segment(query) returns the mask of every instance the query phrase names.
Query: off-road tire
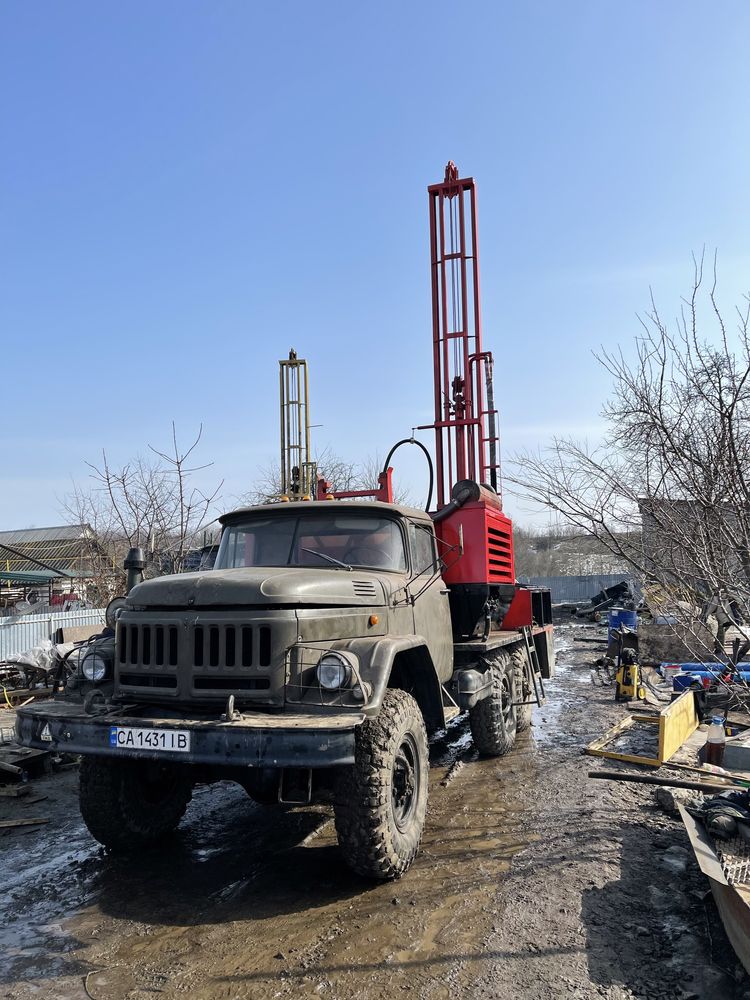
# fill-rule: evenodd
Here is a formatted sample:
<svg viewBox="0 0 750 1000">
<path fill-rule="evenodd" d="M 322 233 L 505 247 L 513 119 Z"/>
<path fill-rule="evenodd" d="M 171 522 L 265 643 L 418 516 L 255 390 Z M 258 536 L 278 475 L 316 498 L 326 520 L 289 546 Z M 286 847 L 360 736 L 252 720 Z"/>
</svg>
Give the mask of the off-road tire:
<svg viewBox="0 0 750 1000">
<path fill-rule="evenodd" d="M 412 696 L 402 690 L 388 689 L 385 694 L 378 717 L 366 720 L 356 731 L 355 765 L 343 769 L 337 785 L 334 802 L 335 822 L 339 845 L 347 865 L 358 874 L 372 879 L 385 880 L 399 878 L 411 866 L 419 850 L 426 815 L 429 765 L 426 729 L 420 709 Z"/>
<path fill-rule="evenodd" d="M 486 658 L 487 670 L 491 676 L 492 687 L 490 695 L 478 702 L 469 712 L 470 726 L 474 743 L 480 753 L 491 756 L 502 756 L 511 750 L 515 741 L 517 729 L 517 709 L 513 703 L 519 700 L 517 693 L 514 672 L 511 658 L 507 652 L 502 650 Z"/>
<path fill-rule="evenodd" d="M 529 685 L 527 670 L 527 653 L 524 645 L 519 645 L 514 647 L 510 655 L 512 669 L 514 674 L 516 697 L 519 702 L 526 702 L 532 698 L 533 690 Z M 517 723 L 516 728 L 518 734 L 531 728 L 533 704 L 519 705 L 515 706 Z"/>
<path fill-rule="evenodd" d="M 85 823 L 93 837 L 105 846 L 115 851 L 130 852 L 157 842 L 176 829 L 192 796 L 192 783 L 185 772 L 178 767 L 148 762 L 116 760 L 100 757 L 83 757 L 80 767 L 79 788 L 80 810 Z"/>
</svg>

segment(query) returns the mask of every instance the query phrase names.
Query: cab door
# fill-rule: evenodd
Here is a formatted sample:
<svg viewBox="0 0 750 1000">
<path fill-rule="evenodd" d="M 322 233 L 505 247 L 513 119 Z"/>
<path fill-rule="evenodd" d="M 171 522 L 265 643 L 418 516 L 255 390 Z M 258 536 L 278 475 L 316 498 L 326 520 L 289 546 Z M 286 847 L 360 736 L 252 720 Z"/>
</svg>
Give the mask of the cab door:
<svg viewBox="0 0 750 1000">
<path fill-rule="evenodd" d="M 414 623 L 415 633 L 424 637 L 440 680 L 445 683 L 453 673 L 453 642 L 448 590 L 442 578 L 433 528 L 431 523 L 410 522 L 408 531 L 411 563 L 410 582 L 408 588 L 413 604 Z"/>
</svg>

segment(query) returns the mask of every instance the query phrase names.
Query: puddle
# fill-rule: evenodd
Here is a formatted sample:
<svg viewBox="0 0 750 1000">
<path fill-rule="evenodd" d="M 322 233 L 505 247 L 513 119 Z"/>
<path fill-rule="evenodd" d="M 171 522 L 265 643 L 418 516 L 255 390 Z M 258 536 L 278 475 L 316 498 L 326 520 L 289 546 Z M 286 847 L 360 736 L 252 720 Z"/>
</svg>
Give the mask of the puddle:
<svg viewBox="0 0 750 1000">
<path fill-rule="evenodd" d="M 376 998 L 428 990 L 430 998 L 441 995 L 438 986 L 454 993 L 474 976 L 493 924 L 500 920 L 498 893 L 517 853 L 535 839 L 532 795 L 541 757 L 538 748 L 562 740 L 555 727 L 563 707 L 571 703 L 561 684 L 573 668 L 561 663 L 557 680 L 547 682 L 548 704 L 536 710 L 534 732 L 521 735 L 512 753 L 501 759 L 482 759 L 474 750 L 466 716 L 457 718 L 431 742 L 429 814 L 419 859 L 403 880 L 373 885 L 349 873 L 339 857 L 330 808 L 287 810 L 255 805 L 236 784 L 197 788 L 181 831 L 164 848 L 130 859 L 111 857 L 91 841 L 78 817 L 73 782 L 63 803 L 65 824 L 40 830 L 25 861 L 22 844 L 15 845 L 14 865 L 29 874 L 38 896 L 14 889 L 0 934 L 0 948 L 5 956 L 0 983 L 28 983 L 28 992 L 46 999 L 81 995 L 82 978 L 95 971 L 91 983 L 115 999 L 157 988 L 165 996 L 217 997 L 256 996 L 366 995 Z M 119 994 L 121 976 L 105 971 L 127 968 Z"/>
</svg>

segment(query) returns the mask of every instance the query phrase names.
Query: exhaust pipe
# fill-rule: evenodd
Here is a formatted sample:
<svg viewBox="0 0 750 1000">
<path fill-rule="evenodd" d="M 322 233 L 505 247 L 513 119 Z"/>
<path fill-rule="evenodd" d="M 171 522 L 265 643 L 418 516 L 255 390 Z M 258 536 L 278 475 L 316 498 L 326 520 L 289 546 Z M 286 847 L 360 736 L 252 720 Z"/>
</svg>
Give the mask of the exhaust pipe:
<svg viewBox="0 0 750 1000">
<path fill-rule="evenodd" d="M 143 550 L 139 547 L 135 547 L 130 549 L 124 561 L 124 567 L 127 573 L 126 590 L 126 594 L 130 593 L 131 589 L 143 581 L 146 562 Z"/>
</svg>

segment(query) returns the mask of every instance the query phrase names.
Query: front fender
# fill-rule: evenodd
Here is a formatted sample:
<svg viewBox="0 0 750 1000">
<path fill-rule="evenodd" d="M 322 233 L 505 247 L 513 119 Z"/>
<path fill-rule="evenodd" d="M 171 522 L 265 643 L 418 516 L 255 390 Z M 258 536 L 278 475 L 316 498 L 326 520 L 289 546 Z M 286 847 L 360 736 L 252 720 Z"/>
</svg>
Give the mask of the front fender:
<svg viewBox="0 0 750 1000">
<path fill-rule="evenodd" d="M 416 635 L 356 638 L 331 644 L 331 648 L 344 649 L 358 656 L 361 678 L 371 686 L 372 693 L 364 709 L 366 716 L 378 715 L 385 692 L 389 686 L 398 686 L 412 693 L 416 699 L 430 728 L 438 729 L 444 724 L 443 705 L 440 683 L 424 637 Z"/>
</svg>

